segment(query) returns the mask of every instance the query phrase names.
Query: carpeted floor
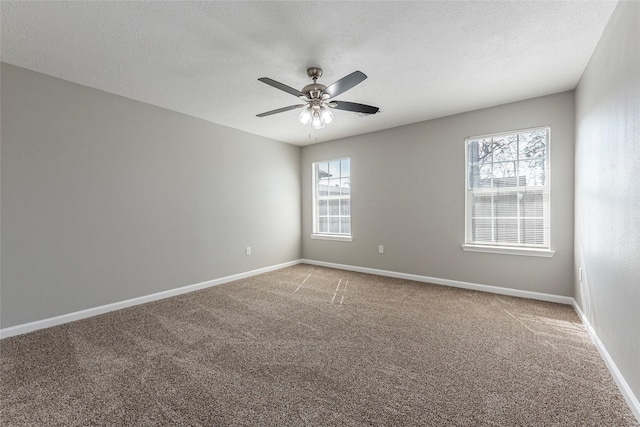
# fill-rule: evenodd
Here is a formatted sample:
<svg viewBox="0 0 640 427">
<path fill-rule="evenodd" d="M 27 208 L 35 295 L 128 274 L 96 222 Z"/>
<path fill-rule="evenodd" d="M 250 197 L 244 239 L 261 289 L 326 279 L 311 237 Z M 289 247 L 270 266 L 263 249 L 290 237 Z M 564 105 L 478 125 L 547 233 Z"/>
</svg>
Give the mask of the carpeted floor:
<svg viewBox="0 0 640 427">
<path fill-rule="evenodd" d="M 5 426 L 145 425 L 264 426 L 638 426 L 575 311 L 567 306 L 311 266 L 299 265 L 274 272 L 0 341 L 0 425 Z"/>
</svg>

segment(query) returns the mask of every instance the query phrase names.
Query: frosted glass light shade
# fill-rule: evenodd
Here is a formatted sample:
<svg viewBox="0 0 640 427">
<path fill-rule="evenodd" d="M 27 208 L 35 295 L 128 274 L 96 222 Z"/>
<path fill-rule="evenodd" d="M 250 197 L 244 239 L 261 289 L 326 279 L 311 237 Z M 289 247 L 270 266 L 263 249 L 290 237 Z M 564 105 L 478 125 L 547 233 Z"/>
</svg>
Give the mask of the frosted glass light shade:
<svg viewBox="0 0 640 427">
<path fill-rule="evenodd" d="M 319 129 L 324 127 L 324 124 L 320 116 L 317 112 L 313 114 L 313 117 L 311 121 L 311 126 L 315 129 Z"/>
<path fill-rule="evenodd" d="M 332 122 L 333 118 L 333 114 L 326 108 L 322 108 L 320 111 L 320 117 L 321 121 L 325 124 L 328 124 Z"/>
<path fill-rule="evenodd" d="M 310 108 L 305 108 L 307 109 L 303 110 L 299 117 L 300 122 L 304 125 L 308 125 L 312 120 L 312 116 L 313 116 Z"/>
</svg>

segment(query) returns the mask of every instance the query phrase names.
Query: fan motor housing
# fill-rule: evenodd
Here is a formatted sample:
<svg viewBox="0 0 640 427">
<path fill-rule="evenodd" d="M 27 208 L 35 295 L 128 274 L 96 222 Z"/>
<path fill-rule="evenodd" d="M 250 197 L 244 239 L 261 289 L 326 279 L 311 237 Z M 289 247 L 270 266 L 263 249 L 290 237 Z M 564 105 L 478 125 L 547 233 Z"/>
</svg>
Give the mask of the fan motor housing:
<svg viewBox="0 0 640 427">
<path fill-rule="evenodd" d="M 318 98 L 320 97 L 320 93 L 326 89 L 326 86 L 322 84 L 316 83 L 314 82 L 304 87 L 301 91 L 301 92 L 305 93 L 309 93 L 311 99 Z"/>
</svg>

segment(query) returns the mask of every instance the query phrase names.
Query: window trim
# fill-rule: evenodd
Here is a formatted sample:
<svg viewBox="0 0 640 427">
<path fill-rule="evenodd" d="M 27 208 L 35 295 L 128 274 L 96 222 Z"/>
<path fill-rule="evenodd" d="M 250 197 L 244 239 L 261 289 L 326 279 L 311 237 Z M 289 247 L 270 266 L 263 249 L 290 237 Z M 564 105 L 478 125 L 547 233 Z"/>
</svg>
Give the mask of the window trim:
<svg viewBox="0 0 640 427">
<path fill-rule="evenodd" d="M 550 148 L 551 136 L 551 125 L 540 125 L 532 127 L 486 134 L 467 137 L 464 139 L 465 147 L 464 186 L 465 184 L 464 196 L 465 200 L 464 223 L 464 242 L 461 246 L 464 251 L 475 252 L 481 252 L 499 254 L 531 256 L 542 257 L 553 257 L 555 253 L 552 243 L 551 206 L 551 152 Z M 487 243 L 485 244 L 468 241 L 470 223 L 469 216 L 469 141 L 473 140 L 491 138 L 497 136 L 508 135 L 522 133 L 541 129 L 545 129 L 547 134 L 546 149 L 546 161 L 547 165 L 546 172 L 547 182 L 546 187 L 549 200 L 548 211 L 548 216 L 545 218 L 548 223 L 548 246 L 533 246 L 511 245 L 507 243 Z"/>
<path fill-rule="evenodd" d="M 349 160 L 349 170 L 351 170 L 351 158 L 347 156 L 326 160 L 313 161 L 311 170 L 312 176 L 312 232 L 310 235 L 311 239 L 334 241 L 351 242 L 353 239 L 351 218 L 352 220 L 351 209 L 351 191 L 349 194 L 350 209 L 349 214 L 350 230 L 349 234 L 342 234 L 324 233 L 318 232 L 317 197 L 316 193 L 317 189 L 316 180 L 316 174 L 317 164 L 322 163 L 327 163 L 345 160 Z M 351 179 L 351 173 L 348 178 Z"/>
<path fill-rule="evenodd" d="M 475 252 L 479 252 L 499 254 L 544 257 L 549 258 L 555 256 L 555 250 L 549 249 L 538 249 L 526 247 L 502 246 L 495 246 L 471 244 L 468 243 L 461 246 L 464 251 Z"/>
<path fill-rule="evenodd" d="M 309 236 L 313 239 L 322 240 L 338 241 L 351 242 L 354 238 L 350 235 L 327 234 L 323 234 L 313 233 Z"/>
</svg>

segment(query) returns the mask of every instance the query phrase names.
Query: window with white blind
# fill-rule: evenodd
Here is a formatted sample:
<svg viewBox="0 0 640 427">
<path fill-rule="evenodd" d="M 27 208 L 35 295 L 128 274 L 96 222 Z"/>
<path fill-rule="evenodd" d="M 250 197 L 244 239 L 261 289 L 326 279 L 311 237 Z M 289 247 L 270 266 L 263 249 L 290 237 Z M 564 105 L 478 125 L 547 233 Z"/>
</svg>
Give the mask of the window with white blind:
<svg viewBox="0 0 640 427">
<path fill-rule="evenodd" d="M 549 153 L 550 131 L 549 126 L 531 129 L 469 138 L 466 139 L 466 237 L 463 249 L 529 255 L 553 256 L 550 246 L 550 184 Z"/>
<path fill-rule="evenodd" d="M 351 206 L 350 202 L 351 190 L 350 158 L 338 159 L 313 163 L 313 231 L 312 238 L 335 240 L 351 241 Z"/>
</svg>

